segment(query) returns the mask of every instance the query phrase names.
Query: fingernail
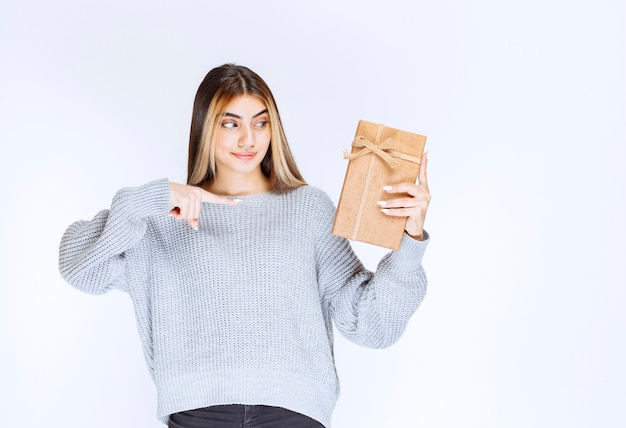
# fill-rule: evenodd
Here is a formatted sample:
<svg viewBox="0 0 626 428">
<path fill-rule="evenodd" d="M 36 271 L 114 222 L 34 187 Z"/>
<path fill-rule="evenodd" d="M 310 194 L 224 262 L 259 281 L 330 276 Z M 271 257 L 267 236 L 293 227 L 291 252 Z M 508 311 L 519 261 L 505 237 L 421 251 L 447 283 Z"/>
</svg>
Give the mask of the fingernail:
<svg viewBox="0 0 626 428">
<path fill-rule="evenodd" d="M 385 186 L 384 185 L 383 190 L 388 191 L 390 191 L 392 188 L 392 186 Z"/>
<path fill-rule="evenodd" d="M 386 208 L 380 210 L 382 211 L 380 212 L 384 213 L 388 213 L 390 210 Z"/>
<path fill-rule="evenodd" d="M 238 203 L 242 202 L 242 199 L 233 199 L 232 198 L 233 202 Z"/>
<path fill-rule="evenodd" d="M 387 201 L 379 201 L 376 203 L 380 206 L 384 206 L 387 205 Z"/>
</svg>

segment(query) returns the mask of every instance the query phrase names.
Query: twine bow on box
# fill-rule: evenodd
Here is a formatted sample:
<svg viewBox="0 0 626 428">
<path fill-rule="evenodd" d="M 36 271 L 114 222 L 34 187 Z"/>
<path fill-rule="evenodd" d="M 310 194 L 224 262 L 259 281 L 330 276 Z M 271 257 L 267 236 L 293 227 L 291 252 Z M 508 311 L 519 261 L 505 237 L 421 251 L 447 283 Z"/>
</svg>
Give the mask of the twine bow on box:
<svg viewBox="0 0 626 428">
<path fill-rule="evenodd" d="M 394 142 L 392 138 L 388 138 L 383 142 L 379 144 L 381 134 L 384 128 L 384 125 L 379 125 L 374 143 L 364 136 L 357 136 L 352 143 L 352 147 L 361 149 L 353 154 L 344 149 L 343 154 L 344 159 L 351 160 L 370 154 L 377 156 L 387 164 L 392 169 L 396 167 L 399 163 L 393 158 L 397 158 L 409 161 L 417 164 L 421 164 L 421 158 L 409 155 L 399 152 L 393 150 L 394 146 Z"/>
</svg>

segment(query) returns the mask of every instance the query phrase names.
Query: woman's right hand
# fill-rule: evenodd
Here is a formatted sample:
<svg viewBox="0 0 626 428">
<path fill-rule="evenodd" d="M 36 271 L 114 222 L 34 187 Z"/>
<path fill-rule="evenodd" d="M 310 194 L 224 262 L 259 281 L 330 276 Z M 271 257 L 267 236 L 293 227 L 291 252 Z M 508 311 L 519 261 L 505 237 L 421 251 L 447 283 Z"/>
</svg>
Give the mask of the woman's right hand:
<svg viewBox="0 0 626 428">
<path fill-rule="evenodd" d="M 185 220 L 194 230 L 198 230 L 198 221 L 201 211 L 203 202 L 231 205 L 237 205 L 239 200 L 213 194 L 199 187 L 179 183 L 169 182 L 170 192 L 170 200 L 173 207 L 170 211 L 170 215 L 177 220 Z"/>
</svg>

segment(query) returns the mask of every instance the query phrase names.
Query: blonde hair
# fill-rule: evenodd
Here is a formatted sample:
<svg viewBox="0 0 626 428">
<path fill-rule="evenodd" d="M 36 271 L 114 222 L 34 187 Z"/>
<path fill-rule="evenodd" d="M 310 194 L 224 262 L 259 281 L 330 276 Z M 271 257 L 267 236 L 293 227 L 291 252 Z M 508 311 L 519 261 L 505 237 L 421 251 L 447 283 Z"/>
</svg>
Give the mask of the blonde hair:
<svg viewBox="0 0 626 428">
<path fill-rule="evenodd" d="M 271 133 L 270 145 L 261 165 L 262 173 L 269 178 L 274 191 L 283 192 L 306 184 L 298 169 L 288 144 L 277 107 L 273 96 L 267 84 L 255 73 L 246 67 L 230 64 L 225 64 L 210 71 L 200 85 L 195 98 L 192 117 L 189 146 L 187 184 L 198 185 L 212 182 L 217 174 L 215 158 L 215 141 L 218 128 L 227 104 L 235 98 L 244 95 L 256 96 L 264 103 L 268 111 Z"/>
</svg>

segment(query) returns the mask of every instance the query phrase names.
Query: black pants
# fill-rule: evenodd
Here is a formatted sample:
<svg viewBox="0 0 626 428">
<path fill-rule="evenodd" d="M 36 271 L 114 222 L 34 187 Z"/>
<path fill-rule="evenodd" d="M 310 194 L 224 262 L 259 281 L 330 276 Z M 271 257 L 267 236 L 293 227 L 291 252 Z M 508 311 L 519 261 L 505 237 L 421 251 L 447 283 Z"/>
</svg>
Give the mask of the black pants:
<svg viewBox="0 0 626 428">
<path fill-rule="evenodd" d="M 324 428 L 322 424 L 304 415 L 278 407 L 255 405 L 221 405 L 177 413 L 170 416 L 168 428 Z"/>
</svg>

